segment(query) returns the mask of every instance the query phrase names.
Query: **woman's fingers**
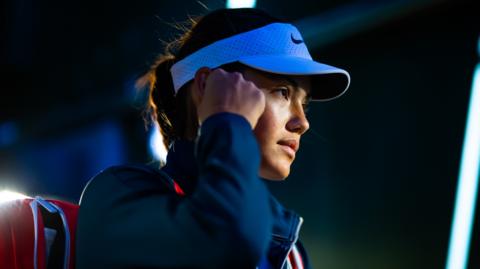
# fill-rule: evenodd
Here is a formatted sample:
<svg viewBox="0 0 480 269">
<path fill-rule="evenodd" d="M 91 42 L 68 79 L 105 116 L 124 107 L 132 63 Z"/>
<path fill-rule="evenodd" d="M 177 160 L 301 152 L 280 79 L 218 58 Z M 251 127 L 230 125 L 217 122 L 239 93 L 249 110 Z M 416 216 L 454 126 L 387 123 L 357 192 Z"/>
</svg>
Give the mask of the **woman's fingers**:
<svg viewBox="0 0 480 269">
<path fill-rule="evenodd" d="M 207 76 L 204 82 L 204 90 L 200 89 L 202 97 L 197 109 L 198 115 L 201 122 L 210 116 L 217 113 L 226 112 L 234 113 L 245 117 L 250 123 L 253 129 L 256 126 L 258 119 L 264 111 L 265 105 L 265 97 L 263 93 L 253 82 L 245 80 L 240 72 L 227 72 L 220 68 L 208 72 L 204 72 Z"/>
</svg>

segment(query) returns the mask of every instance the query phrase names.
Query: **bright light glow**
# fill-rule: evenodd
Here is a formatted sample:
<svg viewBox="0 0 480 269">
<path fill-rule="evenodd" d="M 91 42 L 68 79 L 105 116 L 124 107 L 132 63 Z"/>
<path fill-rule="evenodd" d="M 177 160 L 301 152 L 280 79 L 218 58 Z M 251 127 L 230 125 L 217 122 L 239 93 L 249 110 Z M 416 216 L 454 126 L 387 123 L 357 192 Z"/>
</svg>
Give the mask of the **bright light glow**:
<svg viewBox="0 0 480 269">
<path fill-rule="evenodd" d="M 450 238 L 450 242 L 446 266 L 446 269 L 463 269 L 467 268 L 468 262 L 468 255 L 475 210 L 476 198 L 478 189 L 480 154 L 480 63 L 476 68 L 474 75 L 471 94 L 465 135 L 457 189 L 454 213 Z"/>
<path fill-rule="evenodd" d="M 7 190 L 3 190 L 1 191 L 0 192 L 0 203 L 6 202 L 14 200 L 29 198 L 29 197 L 23 194 Z"/>
<path fill-rule="evenodd" d="M 226 5 L 227 8 L 254 8 L 256 5 L 256 0 L 227 0 Z"/>
<path fill-rule="evenodd" d="M 149 142 L 149 146 L 151 155 L 157 160 L 158 160 L 164 163 L 166 162 L 167 150 L 163 142 L 163 137 L 162 137 L 158 123 L 155 123 L 154 127 L 151 131 Z"/>
</svg>

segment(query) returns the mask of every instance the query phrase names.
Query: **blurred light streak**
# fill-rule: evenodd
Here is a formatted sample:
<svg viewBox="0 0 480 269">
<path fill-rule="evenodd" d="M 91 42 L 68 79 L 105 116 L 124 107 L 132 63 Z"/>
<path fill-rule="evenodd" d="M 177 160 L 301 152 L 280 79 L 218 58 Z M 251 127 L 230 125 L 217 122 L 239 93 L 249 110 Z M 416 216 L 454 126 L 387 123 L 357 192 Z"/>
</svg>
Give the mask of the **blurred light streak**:
<svg viewBox="0 0 480 269">
<path fill-rule="evenodd" d="M 293 23 L 300 31 L 305 42 L 311 50 L 332 44 L 346 39 L 354 35 L 385 24 L 412 13 L 434 5 L 438 5 L 448 0 L 419 0 L 413 1 L 395 0 L 389 1 L 351 1 L 321 13 L 301 18 Z"/>
<path fill-rule="evenodd" d="M 256 5 L 256 0 L 227 0 L 226 5 L 227 8 L 254 8 Z"/>
<path fill-rule="evenodd" d="M 459 174 L 459 179 L 457 189 L 454 212 L 447 259 L 446 269 L 463 269 L 467 268 L 470 241 L 475 211 L 476 200 L 478 189 L 480 154 L 480 64 L 478 64 L 474 73 L 473 81 L 468 114 L 462 155 Z"/>
<path fill-rule="evenodd" d="M 150 153 L 153 157 L 155 159 L 160 161 L 164 163 L 166 162 L 167 150 L 163 142 L 163 137 L 161 134 L 160 129 L 158 123 L 155 123 L 153 128 L 151 130 L 149 141 L 149 145 Z"/>
<path fill-rule="evenodd" d="M 1 191 L 0 192 L 0 203 L 6 202 L 19 199 L 29 198 L 29 197 L 23 194 L 16 192 L 15 192 L 8 190 L 3 190 Z"/>
</svg>

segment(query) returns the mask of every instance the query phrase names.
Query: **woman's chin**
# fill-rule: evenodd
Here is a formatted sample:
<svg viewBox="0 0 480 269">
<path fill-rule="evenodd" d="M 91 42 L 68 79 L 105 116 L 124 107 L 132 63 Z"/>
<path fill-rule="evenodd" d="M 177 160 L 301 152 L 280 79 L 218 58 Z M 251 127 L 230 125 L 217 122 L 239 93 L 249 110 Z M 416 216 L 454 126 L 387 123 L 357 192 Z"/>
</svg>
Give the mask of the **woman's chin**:
<svg viewBox="0 0 480 269">
<path fill-rule="evenodd" d="M 285 180 L 288 176 L 290 172 L 290 166 L 287 167 L 283 167 L 279 169 L 272 169 L 272 167 L 267 168 L 261 167 L 260 172 L 260 177 L 261 177 L 268 180 L 275 181 L 281 181 Z"/>
</svg>

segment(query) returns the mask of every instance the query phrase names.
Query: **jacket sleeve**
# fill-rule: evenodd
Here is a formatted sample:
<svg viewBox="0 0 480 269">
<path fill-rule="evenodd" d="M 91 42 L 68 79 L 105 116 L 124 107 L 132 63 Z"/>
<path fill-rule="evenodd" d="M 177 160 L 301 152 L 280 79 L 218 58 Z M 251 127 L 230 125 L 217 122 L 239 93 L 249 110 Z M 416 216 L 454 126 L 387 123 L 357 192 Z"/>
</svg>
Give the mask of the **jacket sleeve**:
<svg viewBox="0 0 480 269">
<path fill-rule="evenodd" d="M 76 258 L 77 269 L 94 268 L 254 268 L 266 251 L 269 243 L 272 223 L 268 199 L 269 195 L 265 185 L 258 177 L 260 158 L 258 146 L 249 124 L 243 117 L 228 113 L 221 113 L 208 118 L 202 126 L 196 149 L 199 172 L 199 179 L 196 189 L 192 195 L 182 198 L 162 191 L 146 176 L 113 169 L 108 169 L 97 176 L 89 183 L 82 195 L 77 231 Z"/>
</svg>

